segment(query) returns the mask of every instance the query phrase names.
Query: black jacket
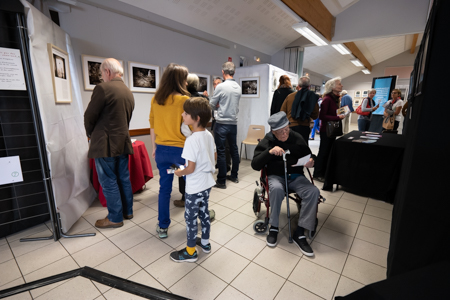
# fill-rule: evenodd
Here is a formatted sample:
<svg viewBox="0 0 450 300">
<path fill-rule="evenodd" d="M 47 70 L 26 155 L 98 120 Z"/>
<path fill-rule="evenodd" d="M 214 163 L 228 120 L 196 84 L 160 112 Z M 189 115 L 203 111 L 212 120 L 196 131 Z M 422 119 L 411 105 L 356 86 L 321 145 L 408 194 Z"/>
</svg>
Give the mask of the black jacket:
<svg viewBox="0 0 450 300">
<path fill-rule="evenodd" d="M 271 110 L 270 115 L 272 115 L 280 111 L 282 105 L 288 95 L 295 92 L 293 89 L 289 88 L 279 88 L 274 92 L 271 106 Z"/>
<path fill-rule="evenodd" d="M 284 142 L 279 141 L 271 132 L 267 133 L 264 138 L 260 141 L 255 150 L 251 165 L 253 169 L 259 171 L 267 164 L 267 175 L 278 175 L 284 177 L 284 166 L 283 157 L 270 154 L 269 151 L 276 146 L 278 146 L 285 150 L 290 150 L 290 154 L 286 154 L 287 164 L 287 170 L 288 174 L 303 174 L 303 166 L 296 167 L 292 167 L 292 165 L 296 164 L 299 158 L 300 158 L 312 153 L 310 149 L 299 133 L 290 130 L 288 139 Z"/>
</svg>

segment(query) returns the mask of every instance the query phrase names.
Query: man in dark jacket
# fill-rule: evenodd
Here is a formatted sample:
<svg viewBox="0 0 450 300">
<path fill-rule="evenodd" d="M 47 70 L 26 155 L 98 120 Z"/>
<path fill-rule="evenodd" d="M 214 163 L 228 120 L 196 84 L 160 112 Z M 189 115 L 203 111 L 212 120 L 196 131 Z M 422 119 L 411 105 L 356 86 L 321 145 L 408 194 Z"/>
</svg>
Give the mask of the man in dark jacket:
<svg viewBox="0 0 450 300">
<path fill-rule="evenodd" d="M 88 158 L 94 158 L 99 180 L 107 202 L 108 214 L 104 219 L 97 220 L 95 226 L 99 228 L 113 228 L 123 226 L 123 218 L 130 220 L 133 216 L 133 195 L 129 175 L 128 164 L 129 154 L 134 154 L 129 133 L 129 125 L 134 107 L 134 97 L 122 80 L 123 69 L 119 62 L 112 58 L 108 58 L 101 65 L 102 78 L 104 82 L 99 84 L 94 88 L 91 100 L 84 114 L 84 122 L 86 133 L 90 140 Z"/>
<path fill-rule="evenodd" d="M 271 131 L 257 145 L 251 165 L 253 169 L 260 170 L 266 166 L 269 185 L 269 197 L 271 210 L 270 215 L 270 222 L 271 226 L 267 238 L 267 245 L 273 247 L 277 245 L 277 240 L 279 221 L 279 216 L 282 202 L 285 197 L 285 180 L 283 154 L 289 150 L 290 154 L 286 154 L 286 158 L 288 178 L 288 187 L 299 195 L 302 200 L 298 226 L 294 234 L 293 239 L 296 244 L 305 255 L 310 256 L 314 256 L 313 251 L 306 239 L 304 230 L 306 229 L 311 231 L 315 230 L 315 225 L 317 209 L 317 204 L 320 194 L 319 190 L 303 175 L 303 167 L 310 168 L 314 166 L 314 161 L 312 157 L 305 165 L 295 166 L 299 159 L 311 154 L 311 151 L 305 141 L 300 135 L 289 128 L 289 122 L 284 111 L 273 115 L 269 118 L 268 122 L 271 127 Z"/>
</svg>

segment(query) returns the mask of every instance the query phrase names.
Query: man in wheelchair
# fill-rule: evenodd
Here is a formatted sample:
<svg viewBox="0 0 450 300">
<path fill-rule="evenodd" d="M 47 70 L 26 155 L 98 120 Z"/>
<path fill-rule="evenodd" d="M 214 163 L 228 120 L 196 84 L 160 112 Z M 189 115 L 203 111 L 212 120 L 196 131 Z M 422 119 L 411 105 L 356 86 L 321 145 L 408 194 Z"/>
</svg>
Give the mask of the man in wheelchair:
<svg viewBox="0 0 450 300">
<path fill-rule="evenodd" d="M 311 231 L 315 230 L 318 201 L 320 194 L 319 189 L 310 182 L 303 174 L 303 166 L 299 166 L 293 167 L 297 163 L 298 159 L 311 154 L 311 150 L 300 134 L 290 130 L 288 121 L 285 112 L 280 112 L 271 116 L 268 121 L 271 128 L 271 132 L 267 133 L 256 147 L 251 165 L 253 169 L 258 171 L 267 166 L 267 172 L 269 187 L 269 200 L 271 209 L 270 214 L 270 222 L 271 226 L 267 238 L 267 245 L 274 248 L 277 244 L 277 237 L 279 230 L 279 216 L 282 202 L 285 197 L 285 176 L 283 155 L 288 149 L 291 153 L 286 155 L 288 186 L 289 190 L 294 191 L 301 199 L 301 209 L 298 222 L 298 226 L 293 236 L 293 240 L 303 253 L 308 256 L 314 256 L 313 250 L 306 239 L 305 229 Z M 314 166 L 314 160 L 311 158 L 304 166 L 310 168 Z"/>
</svg>

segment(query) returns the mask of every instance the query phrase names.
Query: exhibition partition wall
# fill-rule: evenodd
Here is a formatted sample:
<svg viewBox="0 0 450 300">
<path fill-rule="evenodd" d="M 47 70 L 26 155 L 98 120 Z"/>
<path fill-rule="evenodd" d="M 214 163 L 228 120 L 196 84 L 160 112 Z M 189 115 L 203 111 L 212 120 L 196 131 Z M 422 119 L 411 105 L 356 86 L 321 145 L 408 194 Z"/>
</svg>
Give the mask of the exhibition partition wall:
<svg viewBox="0 0 450 300">
<path fill-rule="evenodd" d="M 294 73 L 288 72 L 282 69 L 269 64 L 263 64 L 247 67 L 236 68 L 234 78 L 243 91 L 239 106 L 237 142 L 239 147 L 241 142 L 245 139 L 250 125 L 264 125 L 267 133 L 270 129 L 267 121 L 270 115 L 270 110 L 273 94 L 278 85 L 280 75 L 286 75 L 290 77 L 292 85 L 298 82 L 298 75 Z M 249 159 L 253 157 L 255 146 L 251 146 L 247 145 L 247 151 Z"/>
<path fill-rule="evenodd" d="M 70 37 L 63 30 L 25 0 L 20 0 L 25 8 L 26 20 L 29 37 L 32 69 L 36 87 L 36 93 L 40 110 L 51 177 L 55 203 L 61 218 L 62 231 L 67 232 L 86 210 L 95 198 L 95 192 L 89 181 L 89 168 L 87 156 L 88 144 L 83 123 L 83 108 L 80 95 L 78 78 Z"/>
</svg>

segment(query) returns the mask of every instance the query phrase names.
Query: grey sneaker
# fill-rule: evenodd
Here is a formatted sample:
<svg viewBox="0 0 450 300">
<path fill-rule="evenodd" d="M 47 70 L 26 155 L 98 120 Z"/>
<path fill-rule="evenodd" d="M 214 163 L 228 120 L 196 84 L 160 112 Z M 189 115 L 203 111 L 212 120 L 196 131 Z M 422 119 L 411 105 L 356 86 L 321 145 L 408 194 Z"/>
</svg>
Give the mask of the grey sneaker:
<svg viewBox="0 0 450 300">
<path fill-rule="evenodd" d="M 210 220 L 211 223 L 215 218 L 215 211 L 213 210 L 209 210 Z"/>
<path fill-rule="evenodd" d="M 197 237 L 196 241 L 196 245 L 202 248 L 203 252 L 206 253 L 210 253 L 211 251 L 211 245 L 209 242 L 207 245 L 203 245 L 201 242 L 201 238 L 199 237 Z"/>
<path fill-rule="evenodd" d="M 158 223 L 156 227 L 156 232 L 157 232 L 160 239 L 163 239 L 168 237 L 168 228 L 160 228 Z"/>
</svg>

